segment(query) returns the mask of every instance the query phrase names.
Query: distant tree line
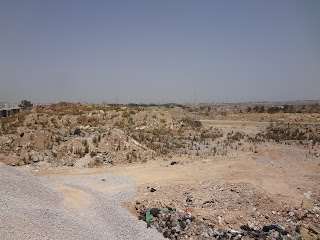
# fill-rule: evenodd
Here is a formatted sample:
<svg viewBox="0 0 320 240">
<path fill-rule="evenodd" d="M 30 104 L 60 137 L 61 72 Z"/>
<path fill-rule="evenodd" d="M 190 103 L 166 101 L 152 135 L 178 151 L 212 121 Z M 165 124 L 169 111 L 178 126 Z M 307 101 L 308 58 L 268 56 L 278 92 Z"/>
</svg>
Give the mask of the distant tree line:
<svg viewBox="0 0 320 240">
<path fill-rule="evenodd" d="M 309 105 L 305 105 L 299 106 L 289 105 L 285 104 L 284 106 L 274 106 L 268 107 L 266 110 L 266 107 L 262 105 L 260 106 L 256 105 L 253 107 L 248 106 L 247 108 L 247 112 L 249 113 L 251 112 L 262 113 L 266 112 L 270 114 L 279 113 L 279 112 L 286 113 L 301 113 L 306 112 L 311 113 L 315 113 L 319 112 L 319 105 L 317 104 Z"/>
</svg>

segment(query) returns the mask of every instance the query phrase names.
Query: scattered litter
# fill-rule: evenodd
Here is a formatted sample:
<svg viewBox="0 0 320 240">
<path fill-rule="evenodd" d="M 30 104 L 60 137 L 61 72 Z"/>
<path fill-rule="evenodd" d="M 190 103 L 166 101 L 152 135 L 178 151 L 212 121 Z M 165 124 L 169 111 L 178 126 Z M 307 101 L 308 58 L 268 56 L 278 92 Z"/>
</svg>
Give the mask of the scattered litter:
<svg viewBox="0 0 320 240">
<path fill-rule="evenodd" d="M 214 203 L 214 200 L 208 200 L 209 201 L 206 201 L 202 204 Z"/>
</svg>

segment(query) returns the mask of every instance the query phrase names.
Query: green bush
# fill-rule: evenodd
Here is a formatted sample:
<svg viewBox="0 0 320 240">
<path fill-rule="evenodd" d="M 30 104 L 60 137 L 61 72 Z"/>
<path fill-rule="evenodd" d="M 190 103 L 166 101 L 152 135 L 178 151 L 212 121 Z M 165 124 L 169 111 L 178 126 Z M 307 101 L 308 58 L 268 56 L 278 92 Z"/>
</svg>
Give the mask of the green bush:
<svg viewBox="0 0 320 240">
<path fill-rule="evenodd" d="M 24 110 L 31 108 L 33 105 L 31 102 L 32 101 L 23 100 L 22 100 L 20 105 L 19 103 L 19 107 L 20 107 Z"/>
<path fill-rule="evenodd" d="M 202 123 L 201 122 L 196 120 L 193 120 L 189 117 L 185 117 L 187 118 L 182 118 L 182 120 L 181 121 L 187 125 L 194 128 L 198 128 L 202 127 Z"/>
</svg>

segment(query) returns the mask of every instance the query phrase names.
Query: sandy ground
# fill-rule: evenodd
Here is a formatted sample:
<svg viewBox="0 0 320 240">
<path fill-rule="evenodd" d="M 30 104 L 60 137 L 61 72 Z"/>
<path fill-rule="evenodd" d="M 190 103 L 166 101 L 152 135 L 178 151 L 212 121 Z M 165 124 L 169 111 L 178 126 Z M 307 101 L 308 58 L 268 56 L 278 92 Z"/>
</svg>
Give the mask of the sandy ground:
<svg viewBox="0 0 320 240">
<path fill-rule="evenodd" d="M 182 210 L 190 211 L 200 219 L 204 221 L 213 222 L 219 227 L 227 228 L 228 227 L 237 228 L 242 224 L 254 225 L 260 227 L 266 224 L 276 223 L 281 224 L 297 220 L 288 215 L 293 211 L 298 211 L 303 207 L 304 211 L 319 209 L 320 205 L 320 158 L 310 154 L 310 147 L 298 145 L 290 145 L 271 143 L 251 143 L 258 151 L 242 151 L 241 148 L 248 148 L 251 144 L 242 146 L 235 150 L 230 150 L 226 156 L 199 157 L 184 155 L 172 155 L 172 158 L 159 158 L 142 163 L 135 163 L 123 165 L 104 165 L 94 168 L 51 167 L 47 168 L 40 168 L 32 165 L 19 167 L 25 171 L 42 178 L 53 178 L 65 176 L 71 176 L 93 174 L 112 174 L 130 176 L 135 182 L 134 186 L 137 190 L 136 201 L 154 205 L 171 204 Z M 81 209 L 87 197 L 83 192 L 72 189 L 64 188 L 59 190 L 63 195 L 67 204 Z M 219 124 L 218 128 L 225 132 L 224 136 L 230 131 L 240 131 L 250 135 L 262 131 L 267 127 L 262 125 Z M 98 191 L 106 191 L 110 194 L 116 194 L 128 188 L 128 186 L 105 186 Z M 128 211 L 135 215 L 139 214 L 134 201 L 133 204 L 122 204 Z M 203 206 L 203 201 L 214 199 L 215 203 Z M 320 219 L 312 217 L 307 220 L 316 223 Z M 157 192 L 150 192 L 150 188 L 155 188 Z M 188 198 L 192 199 L 191 203 L 185 202 Z M 97 185 L 91 188 L 101 188 Z M 177 164 L 171 165 L 172 161 Z"/>
<path fill-rule="evenodd" d="M 275 153 L 269 151 L 264 153 L 261 151 L 257 154 L 246 153 L 232 154 L 235 156 L 217 156 L 208 158 L 186 157 L 174 157 L 168 160 L 161 159 L 151 160 L 145 163 L 137 163 L 129 165 L 96 168 L 76 169 L 72 168 L 46 169 L 42 169 L 23 167 L 24 170 L 29 172 L 36 176 L 43 177 L 53 177 L 92 174 L 116 174 L 129 176 L 137 181 L 136 187 L 158 187 L 165 186 L 169 184 L 193 184 L 195 181 L 209 179 L 220 179 L 232 183 L 249 183 L 258 186 L 272 194 L 279 194 L 300 205 L 303 199 L 305 204 L 309 204 L 307 199 L 305 199 L 302 189 L 306 190 L 316 188 L 320 180 L 320 173 L 319 158 L 307 159 L 299 162 L 287 160 L 282 156 L 273 156 Z M 264 157 L 269 156 L 263 162 L 259 161 L 260 156 Z M 281 154 L 277 150 L 278 146 L 273 146 L 275 152 L 279 155 Z M 169 165 L 173 161 L 177 161 L 175 165 Z M 116 192 L 122 189 L 109 189 Z M 286 148 L 291 148 L 296 150 L 295 147 L 286 146 Z"/>
</svg>

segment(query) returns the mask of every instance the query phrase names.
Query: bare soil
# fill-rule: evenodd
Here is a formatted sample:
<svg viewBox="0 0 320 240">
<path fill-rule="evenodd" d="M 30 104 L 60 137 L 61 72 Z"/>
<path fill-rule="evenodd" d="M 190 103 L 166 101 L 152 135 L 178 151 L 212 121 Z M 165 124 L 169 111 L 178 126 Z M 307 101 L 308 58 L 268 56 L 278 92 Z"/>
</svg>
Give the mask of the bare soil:
<svg viewBox="0 0 320 240">
<path fill-rule="evenodd" d="M 237 151 L 224 156 L 217 156 L 203 157 L 174 155 L 170 158 L 158 158 L 142 163 L 78 169 L 65 167 L 41 169 L 33 166 L 21 168 L 39 177 L 54 177 L 89 174 L 117 174 L 129 176 L 136 180 L 135 186 L 139 192 L 134 203 L 123 204 L 132 214 L 139 215 L 137 204 L 147 204 L 151 206 L 158 206 L 169 205 L 191 213 L 201 220 L 222 228 L 238 228 L 242 225 L 247 224 L 258 228 L 271 223 L 284 225 L 289 222 L 294 222 L 302 220 L 313 223 L 319 222 L 320 193 L 320 158 L 308 156 L 308 148 L 299 146 L 285 145 L 270 143 L 262 143 L 257 145 L 258 152 L 249 152 Z M 62 190 L 66 194 L 66 201 L 75 201 L 73 192 Z M 237 130 L 240 126 L 228 126 L 221 127 L 226 131 L 232 129 Z M 245 131 L 257 131 L 256 126 L 249 126 Z M 114 192 L 121 191 L 121 187 L 116 189 L 107 189 Z M 303 211 L 304 217 L 298 216 L 299 211 Z M 151 193 L 151 187 L 157 190 Z M 174 161 L 177 164 L 171 165 Z"/>
</svg>

